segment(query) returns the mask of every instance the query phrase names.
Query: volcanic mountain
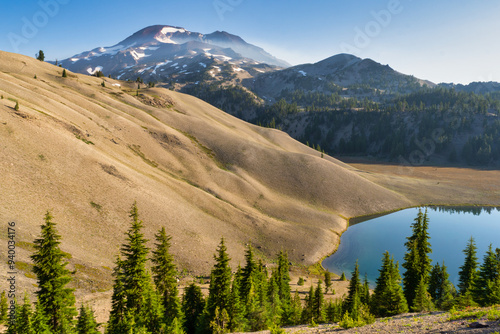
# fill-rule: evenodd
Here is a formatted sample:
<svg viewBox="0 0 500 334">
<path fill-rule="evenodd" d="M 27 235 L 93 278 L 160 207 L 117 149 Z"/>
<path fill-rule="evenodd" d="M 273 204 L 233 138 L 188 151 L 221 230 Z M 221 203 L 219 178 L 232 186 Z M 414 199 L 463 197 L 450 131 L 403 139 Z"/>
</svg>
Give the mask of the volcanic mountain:
<svg viewBox="0 0 500 334">
<path fill-rule="evenodd" d="M 271 68 L 291 66 L 289 64 L 272 56 L 261 48 L 248 43 L 239 37 L 228 33 L 218 31 L 205 35 L 177 27 L 157 25 L 142 29 L 112 47 L 99 47 L 89 51 L 83 52 L 60 62 L 62 66 L 74 72 L 93 74 L 98 71 L 116 78 L 125 80 L 140 77 L 145 81 L 180 82 L 195 82 L 219 76 L 223 65 L 228 67 L 229 75 L 240 72 L 249 73 L 263 73 Z"/>
</svg>

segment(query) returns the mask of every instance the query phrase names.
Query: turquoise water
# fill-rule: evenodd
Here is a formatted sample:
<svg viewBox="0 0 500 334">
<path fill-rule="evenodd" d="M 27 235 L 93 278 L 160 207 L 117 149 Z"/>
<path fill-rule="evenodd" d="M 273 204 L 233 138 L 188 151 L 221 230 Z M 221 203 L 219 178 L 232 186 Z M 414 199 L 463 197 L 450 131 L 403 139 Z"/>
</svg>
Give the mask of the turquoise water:
<svg viewBox="0 0 500 334">
<path fill-rule="evenodd" d="M 323 266 L 336 274 L 344 272 L 349 279 L 357 258 L 362 278 L 366 273 L 372 286 L 378 276 L 383 254 L 386 250 L 399 262 L 401 275 L 404 270 L 401 266 L 406 249 L 403 245 L 411 234 L 411 225 L 418 212 L 419 208 L 411 208 L 361 222 L 351 221 L 351 225 L 342 236 L 340 245 L 336 253 L 323 261 Z M 500 208 L 485 208 L 475 207 L 471 208 L 427 207 L 430 220 L 429 227 L 430 240 L 432 251 L 430 255 L 434 265 L 437 262 L 444 262 L 447 267 L 451 282 L 457 286 L 459 267 L 463 264 L 465 256 L 462 252 L 471 236 L 476 240 L 478 262 L 482 264 L 484 255 L 491 242 L 493 249 L 500 248 Z"/>
</svg>

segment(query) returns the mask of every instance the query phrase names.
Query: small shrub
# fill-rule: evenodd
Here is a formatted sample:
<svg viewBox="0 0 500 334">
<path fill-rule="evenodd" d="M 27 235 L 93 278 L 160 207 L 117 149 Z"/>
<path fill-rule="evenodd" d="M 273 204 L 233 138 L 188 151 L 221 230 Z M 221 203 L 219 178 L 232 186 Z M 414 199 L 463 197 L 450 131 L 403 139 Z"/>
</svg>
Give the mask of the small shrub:
<svg viewBox="0 0 500 334">
<path fill-rule="evenodd" d="M 284 329 L 274 324 L 270 327 L 270 334 L 284 334 L 287 332 Z"/>
<path fill-rule="evenodd" d="M 340 279 L 342 281 L 347 281 L 347 279 L 344 272 L 343 271 Z"/>
<path fill-rule="evenodd" d="M 35 79 L 37 79 L 37 75 L 35 73 L 34 78 Z"/>
<path fill-rule="evenodd" d="M 103 80 L 101 84 L 102 87 L 106 87 L 105 84 L 105 83 Z"/>
<path fill-rule="evenodd" d="M 103 207 L 99 204 L 92 201 L 90 203 L 91 207 L 95 209 L 100 212 L 102 208 Z"/>
<path fill-rule="evenodd" d="M 63 68 L 62 77 L 64 78 L 68 77 L 67 76 L 66 70 L 64 69 Z"/>
<path fill-rule="evenodd" d="M 301 277 L 300 276 L 297 283 L 299 286 L 303 286 L 304 284 L 304 279 Z"/>
<path fill-rule="evenodd" d="M 19 103 L 16 101 L 16 104 L 14 109 L 17 111 L 20 109 Z"/>
</svg>

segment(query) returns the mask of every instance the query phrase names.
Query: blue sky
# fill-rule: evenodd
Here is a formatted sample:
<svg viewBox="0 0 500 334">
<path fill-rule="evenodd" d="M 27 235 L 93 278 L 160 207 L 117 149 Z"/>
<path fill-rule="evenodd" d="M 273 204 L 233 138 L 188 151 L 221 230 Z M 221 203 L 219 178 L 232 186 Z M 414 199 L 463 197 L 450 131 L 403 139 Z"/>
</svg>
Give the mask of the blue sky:
<svg viewBox="0 0 500 334">
<path fill-rule="evenodd" d="M 80 52 L 100 46 L 111 46 L 146 26 L 157 24 L 180 26 L 192 31 L 208 33 L 218 30 L 224 30 L 240 36 L 248 42 L 262 47 L 272 54 L 293 64 L 312 63 L 342 52 L 349 52 L 363 58 L 371 58 L 383 64 L 387 64 L 400 72 L 436 82 L 468 83 L 472 81 L 500 81 L 500 36 L 500 1 L 428 0 L 344 0 L 288 1 L 238 0 L 149 0 L 145 1 L 115 0 L 25 0 L 3 2 L 0 17 L 2 31 L 0 38 L 0 50 L 33 56 L 41 48 L 48 59 L 63 59 Z"/>
</svg>

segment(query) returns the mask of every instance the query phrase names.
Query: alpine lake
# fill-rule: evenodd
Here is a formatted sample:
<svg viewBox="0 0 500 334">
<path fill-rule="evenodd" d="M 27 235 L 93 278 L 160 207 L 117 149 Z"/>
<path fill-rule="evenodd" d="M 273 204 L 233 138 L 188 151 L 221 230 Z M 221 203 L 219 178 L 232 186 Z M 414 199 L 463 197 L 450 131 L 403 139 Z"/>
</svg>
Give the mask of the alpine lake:
<svg viewBox="0 0 500 334">
<path fill-rule="evenodd" d="M 410 208 L 388 214 L 351 219 L 349 228 L 343 234 L 337 251 L 322 262 L 323 267 L 340 276 L 343 271 L 348 279 L 352 274 L 357 259 L 361 280 L 366 275 L 371 287 L 374 287 L 381 266 L 383 254 L 387 251 L 398 262 L 401 276 L 405 269 L 401 267 L 406 249 L 404 245 L 408 237 L 412 234 L 411 225 L 417 216 L 419 208 Z M 426 210 L 429 218 L 429 232 L 432 252 L 430 256 L 433 265 L 437 262 L 445 264 L 452 283 L 457 287 L 459 267 L 463 265 L 465 258 L 463 251 L 472 236 L 477 247 L 477 254 L 479 266 L 483 263 L 483 258 L 490 244 L 495 248 L 500 248 L 500 208 L 490 207 L 422 207 L 422 212 Z"/>
</svg>

